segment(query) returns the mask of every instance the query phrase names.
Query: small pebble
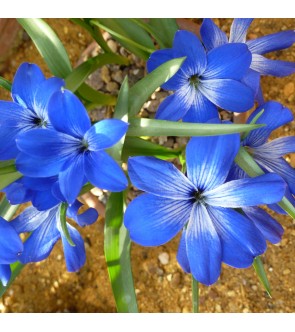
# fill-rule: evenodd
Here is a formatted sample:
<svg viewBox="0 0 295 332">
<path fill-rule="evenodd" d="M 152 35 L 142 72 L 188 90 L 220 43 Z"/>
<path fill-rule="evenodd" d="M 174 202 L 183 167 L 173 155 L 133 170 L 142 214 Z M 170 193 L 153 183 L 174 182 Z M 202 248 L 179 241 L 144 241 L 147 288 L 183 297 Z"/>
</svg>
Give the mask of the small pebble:
<svg viewBox="0 0 295 332">
<path fill-rule="evenodd" d="M 295 86 L 293 82 L 290 82 L 286 84 L 283 91 L 285 96 L 288 97 L 292 94 L 293 94 L 295 90 Z"/>
<path fill-rule="evenodd" d="M 116 53 L 117 51 L 117 49 L 118 47 L 116 42 L 110 39 L 107 43 L 107 44 L 112 51 L 112 52 Z"/>
<path fill-rule="evenodd" d="M 168 274 L 167 277 L 166 277 L 169 282 L 173 281 L 172 280 L 172 274 Z"/>
<path fill-rule="evenodd" d="M 221 313 L 222 311 L 222 309 L 220 305 L 218 304 L 216 304 L 215 308 L 216 312 L 217 312 Z"/>
<path fill-rule="evenodd" d="M 291 270 L 290 269 L 286 269 L 283 271 L 283 275 L 287 275 L 291 273 Z"/>
<path fill-rule="evenodd" d="M 161 253 L 160 253 L 158 257 L 159 260 L 162 265 L 167 265 L 169 262 L 169 254 L 165 252 Z"/>
</svg>

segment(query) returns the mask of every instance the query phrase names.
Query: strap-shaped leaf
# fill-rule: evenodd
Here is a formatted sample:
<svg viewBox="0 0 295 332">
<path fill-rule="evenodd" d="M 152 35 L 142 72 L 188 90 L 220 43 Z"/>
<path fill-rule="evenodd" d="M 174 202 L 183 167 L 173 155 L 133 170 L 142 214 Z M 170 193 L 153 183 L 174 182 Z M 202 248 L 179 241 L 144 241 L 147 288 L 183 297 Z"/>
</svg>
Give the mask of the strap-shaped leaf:
<svg viewBox="0 0 295 332">
<path fill-rule="evenodd" d="M 0 76 L 0 87 L 4 88 L 5 89 L 10 92 L 11 90 L 12 85 L 11 82 L 10 82 L 4 78 Z"/>
<path fill-rule="evenodd" d="M 107 64 L 113 64 L 126 65 L 130 62 L 128 59 L 116 54 L 112 53 L 107 53 L 103 54 L 100 54 L 86 61 L 72 71 L 65 79 L 66 84 L 66 88 L 74 92 L 79 88 L 89 75 L 99 68 Z"/>
<path fill-rule="evenodd" d="M 172 18 L 150 18 L 148 24 L 154 29 L 152 30 L 157 31 L 157 33 L 161 39 L 161 40 L 164 44 L 164 47 L 169 48 L 171 48 L 173 43 L 174 36 L 177 31 L 179 28 L 176 22 L 176 19 Z"/>
<path fill-rule="evenodd" d="M 154 70 L 139 81 L 130 89 L 129 108 L 129 117 L 135 116 L 139 112 L 143 105 L 148 99 L 153 92 L 159 87 L 166 82 L 178 71 L 182 64 L 185 59 L 185 57 L 181 58 L 177 58 L 166 62 Z"/>
<path fill-rule="evenodd" d="M 74 247 L 75 245 L 75 244 L 71 238 L 69 231 L 67 226 L 66 215 L 68 204 L 66 203 L 62 203 L 60 206 L 60 220 L 61 230 L 67 241 L 70 245 Z"/>
<path fill-rule="evenodd" d="M 96 90 L 95 90 L 85 83 L 81 83 L 83 84 L 78 88 L 77 92 L 79 96 L 87 102 L 86 106 L 89 111 L 99 105 L 115 105 L 117 100 L 116 96 L 115 96 L 108 94 L 103 93 Z"/>
<path fill-rule="evenodd" d="M 261 257 L 257 256 L 254 260 L 253 265 L 254 268 L 256 273 L 264 288 L 268 295 L 271 297 L 271 291 L 269 282 L 262 262 Z"/>
<path fill-rule="evenodd" d="M 60 40 L 52 29 L 44 20 L 37 18 L 19 18 L 18 21 L 26 31 L 36 46 L 39 52 L 44 59 L 49 68 L 53 74 L 58 77 L 64 78 L 68 76 L 72 70 L 71 64 L 67 53 L 63 45 Z"/>
<path fill-rule="evenodd" d="M 0 175 L 0 190 L 1 190 L 13 182 L 22 177 L 22 174 L 16 171 L 11 173 Z"/>
<path fill-rule="evenodd" d="M 130 124 L 128 129 L 127 136 L 210 136 L 226 134 L 239 133 L 259 128 L 264 125 L 229 124 L 214 124 L 194 123 L 176 122 L 172 121 L 160 120 L 141 118 L 134 118 L 129 120 Z"/>
<path fill-rule="evenodd" d="M 165 160 L 179 157 L 182 151 L 181 149 L 171 149 L 146 140 L 142 139 L 138 137 L 130 137 L 125 137 L 125 142 L 122 153 L 122 158 L 126 163 L 128 157 L 140 155 L 141 156 L 153 156 L 157 158 Z"/>
</svg>

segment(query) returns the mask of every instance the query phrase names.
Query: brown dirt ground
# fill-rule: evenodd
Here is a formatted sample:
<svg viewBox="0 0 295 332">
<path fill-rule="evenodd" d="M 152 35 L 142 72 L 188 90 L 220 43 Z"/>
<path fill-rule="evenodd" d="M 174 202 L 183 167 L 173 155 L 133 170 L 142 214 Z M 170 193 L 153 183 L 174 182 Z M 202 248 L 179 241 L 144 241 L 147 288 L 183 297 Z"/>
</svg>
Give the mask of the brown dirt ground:
<svg viewBox="0 0 295 332">
<path fill-rule="evenodd" d="M 59 242 L 47 260 L 36 264 L 30 264 L 25 267 L 21 274 L 0 301 L 0 312 L 94 312 L 107 313 L 116 311 L 105 263 L 103 249 L 103 219 L 81 231 L 86 243 L 87 261 L 84 267 L 77 273 L 70 273 L 66 271 L 61 245 Z M 263 259 L 272 290 L 272 298 L 269 298 L 257 279 L 253 268 L 238 270 L 224 265 L 219 281 L 211 287 L 200 286 L 200 308 L 202 312 L 294 312 L 295 308 L 294 296 L 295 292 L 294 276 L 295 272 L 294 250 L 295 238 L 295 222 L 289 217 L 281 216 L 276 218 L 284 225 L 285 233 L 280 244 L 276 245 L 269 244 L 268 249 Z M 155 248 L 145 248 L 134 244 L 132 248 L 132 264 L 137 297 L 140 312 L 191 312 L 191 277 L 183 273 L 176 260 L 176 254 L 179 238 L 177 237 L 168 244 Z M 69 54 L 71 60 L 74 65 L 83 51 L 91 42 L 90 36 L 75 25 L 64 19 L 49 19 L 48 21 L 62 40 Z M 278 100 L 295 113 L 294 101 L 295 97 L 294 75 L 286 78 L 263 77 L 262 84 L 266 100 Z M 22 42 L 10 58 L 3 76 L 11 80 L 20 63 L 27 61 L 40 65 L 46 74 L 51 75 L 29 38 L 22 37 Z M 252 38 L 295 27 L 295 19 L 257 19 L 252 23 L 248 37 Z M 295 61 L 295 46 L 287 50 L 275 52 L 271 55 L 277 58 Z M 285 135 L 295 135 L 295 126 L 293 122 L 274 133 L 274 137 Z M 231 20 L 225 19 L 216 19 L 217 24 L 228 33 Z M 169 257 L 168 264 L 162 265 L 157 257 L 162 253 L 168 253 Z M 0 88 L 0 99 L 10 99 L 9 94 Z"/>
</svg>

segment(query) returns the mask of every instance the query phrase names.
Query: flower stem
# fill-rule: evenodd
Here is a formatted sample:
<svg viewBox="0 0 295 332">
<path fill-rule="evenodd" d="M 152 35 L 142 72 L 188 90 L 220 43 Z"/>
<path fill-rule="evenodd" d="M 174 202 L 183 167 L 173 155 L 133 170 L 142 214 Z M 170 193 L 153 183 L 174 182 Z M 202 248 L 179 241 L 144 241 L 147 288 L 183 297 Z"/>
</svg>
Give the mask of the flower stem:
<svg viewBox="0 0 295 332">
<path fill-rule="evenodd" d="M 193 309 L 193 313 L 199 313 L 199 284 L 197 280 L 196 281 L 192 275 L 192 293 Z"/>
</svg>

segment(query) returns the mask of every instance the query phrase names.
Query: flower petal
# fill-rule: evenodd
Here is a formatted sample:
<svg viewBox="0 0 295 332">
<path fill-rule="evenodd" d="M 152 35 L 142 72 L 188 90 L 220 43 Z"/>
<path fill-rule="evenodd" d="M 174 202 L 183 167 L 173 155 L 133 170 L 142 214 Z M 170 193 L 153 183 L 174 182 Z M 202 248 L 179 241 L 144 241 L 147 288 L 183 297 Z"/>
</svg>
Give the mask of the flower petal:
<svg viewBox="0 0 295 332">
<path fill-rule="evenodd" d="M 73 204 L 79 194 L 82 187 L 84 183 L 84 154 L 80 154 L 75 157 L 71 159 L 67 168 L 62 170 L 59 174 L 59 183 L 61 192 L 68 203 Z"/>
<path fill-rule="evenodd" d="M 260 111 L 265 110 L 260 116 L 256 122 L 256 124 L 266 124 L 266 126 L 250 131 L 246 138 L 243 142 L 243 145 L 253 147 L 257 147 L 266 142 L 269 137 L 270 133 L 274 130 L 287 123 L 293 120 L 293 116 L 291 111 L 287 108 L 286 108 L 281 104 L 277 102 L 273 101 L 269 101 L 257 108 L 250 116 L 247 121 L 249 124 Z"/>
<path fill-rule="evenodd" d="M 58 204 L 62 202 L 52 194 L 51 188 L 50 190 L 36 191 L 34 193 L 31 200 L 32 202 L 32 204 L 37 210 L 42 211 L 47 210 L 52 208 Z"/>
<path fill-rule="evenodd" d="M 86 133 L 83 140 L 86 140 L 89 146 L 89 151 L 95 151 L 109 148 L 119 141 L 125 134 L 128 128 L 128 124 L 126 122 L 116 119 L 106 119 L 96 123 Z"/>
<path fill-rule="evenodd" d="M 186 239 L 186 231 L 187 230 L 183 229 L 179 245 L 177 255 L 177 260 L 182 269 L 187 273 L 191 273 L 189 262 L 187 254 Z"/>
<path fill-rule="evenodd" d="M 31 200 L 33 192 L 29 189 L 24 186 L 23 180 L 22 178 L 12 183 L 3 189 L 2 190 L 6 195 L 6 197 L 10 204 L 14 205 L 23 203 L 28 202 Z"/>
<path fill-rule="evenodd" d="M 183 117 L 183 122 L 201 123 L 205 123 L 210 120 L 217 118 L 219 118 L 219 114 L 216 106 L 212 103 L 204 96 L 200 93 L 197 93 L 196 96 L 194 103 L 191 106 L 187 112 Z"/>
<path fill-rule="evenodd" d="M 173 44 L 173 49 L 180 53 L 182 57 L 183 56 L 187 57 L 183 64 L 181 68 L 184 72 L 190 76 L 198 74 L 201 75 L 205 69 L 207 61 L 206 58 L 206 53 L 204 48 L 201 42 L 197 36 L 193 33 L 188 31 L 180 30 L 175 33 Z"/>
<path fill-rule="evenodd" d="M 171 240 L 184 226 L 188 220 L 192 204 L 187 200 L 176 200 L 155 196 L 151 194 L 142 194 L 131 202 L 127 208 L 124 217 L 124 221 L 125 227 L 129 230 L 131 239 L 138 244 L 145 246 L 154 246 L 161 245 Z"/>
<path fill-rule="evenodd" d="M 185 100 L 178 94 L 180 93 L 176 93 L 174 94 L 169 96 L 162 101 L 156 113 L 155 119 L 174 121 L 178 121 L 179 120 L 185 115 L 189 108 L 190 108 L 191 104 L 185 102 Z"/>
<path fill-rule="evenodd" d="M 209 80 L 201 80 L 199 86 L 200 91 L 214 104 L 221 108 L 231 111 L 240 112 L 244 112 L 250 109 L 254 104 L 254 96 L 253 92 L 250 88 L 243 84 L 237 81 L 230 79 L 211 79 Z"/>
<path fill-rule="evenodd" d="M 67 222 L 67 227 L 69 231 L 71 239 L 72 239 L 75 244 L 75 246 L 71 246 L 68 242 L 68 241 L 63 234 L 63 232 L 61 232 L 62 243 L 65 256 L 67 270 L 70 272 L 75 272 L 79 270 L 85 263 L 86 259 L 86 256 L 84 242 L 81 236 L 77 230 L 69 224 Z"/>
<path fill-rule="evenodd" d="M 12 85 L 12 96 L 14 101 L 18 103 L 22 106 L 34 110 L 34 96 L 40 84 L 45 81 L 45 77 L 40 69 L 37 65 L 28 63 L 21 64 L 16 73 Z"/>
<path fill-rule="evenodd" d="M 31 262 L 37 262 L 43 260 L 47 258 L 51 252 L 55 244 L 60 238 L 60 234 L 56 226 L 57 222 L 57 208 L 50 209 L 48 214 L 45 213 L 40 215 L 42 222 L 40 226 L 32 233 L 24 244 L 24 252 L 20 257 L 20 261 L 24 264 Z"/>
<path fill-rule="evenodd" d="M 284 231 L 283 227 L 273 218 L 267 213 L 263 210 L 259 208 L 255 207 L 246 207 L 248 208 L 243 208 L 243 211 L 250 220 L 252 220 L 256 227 L 258 228 L 265 238 L 267 240 L 274 244 L 276 244 L 280 242 Z"/>
<path fill-rule="evenodd" d="M 19 260 L 19 255 L 22 253 L 23 249 L 23 244 L 21 240 L 13 226 L 0 216 L 0 264 L 9 264 Z"/>
<path fill-rule="evenodd" d="M 91 152 L 85 156 L 85 165 L 84 163 L 85 174 L 89 182 L 98 187 L 104 189 L 116 192 L 122 191 L 127 188 L 128 183 L 127 179 L 123 171 L 119 165 L 105 152 L 102 150 L 98 152 Z"/>
<path fill-rule="evenodd" d="M 250 68 L 258 72 L 262 75 L 270 75 L 278 77 L 283 77 L 288 76 L 294 73 L 295 73 L 295 62 L 284 61 L 278 60 L 274 60 L 268 59 L 261 55 L 256 54 L 252 54 L 252 62 Z"/>
<path fill-rule="evenodd" d="M 3 286 L 6 287 L 8 285 L 11 275 L 11 269 L 9 264 L 0 264 L 0 280 Z"/>
<path fill-rule="evenodd" d="M 80 140 L 66 134 L 58 132 L 54 130 L 42 129 L 35 129 L 23 133 L 18 136 L 16 140 L 17 145 L 20 151 L 25 153 L 30 156 L 44 159 L 54 157 L 57 159 L 70 155 L 77 151 L 81 145 Z"/>
<path fill-rule="evenodd" d="M 278 138 L 254 148 L 253 149 L 254 154 L 259 156 L 262 160 L 263 158 L 274 159 L 279 158 L 287 154 L 294 153 L 295 153 L 295 136 L 285 136 L 287 137 L 282 137 Z"/>
<path fill-rule="evenodd" d="M 264 157 L 263 159 L 256 155 L 254 157 L 255 161 L 267 171 L 276 173 L 282 177 L 286 182 L 288 185 L 291 192 L 291 193 L 295 195 L 295 169 L 288 164 L 284 158 L 273 159 L 271 158 L 269 159 Z"/>
<path fill-rule="evenodd" d="M 97 220 L 98 216 L 98 212 L 93 208 L 89 208 L 85 211 L 79 214 L 78 213 L 79 209 L 84 205 L 77 200 L 72 204 L 72 205 L 68 207 L 67 212 L 67 216 L 72 219 L 76 221 L 79 226 L 84 227 L 84 226 L 92 224 Z"/>
<path fill-rule="evenodd" d="M 218 187 L 204 193 L 205 201 L 208 204 L 213 206 L 237 208 L 247 206 L 254 206 L 262 204 L 270 204 L 278 202 L 283 198 L 285 191 L 285 184 L 282 178 L 276 174 L 271 173 L 252 178 L 248 178 L 236 180 L 222 184 Z"/>
<path fill-rule="evenodd" d="M 210 285 L 216 282 L 219 277 L 221 269 L 222 250 L 220 240 L 213 223 L 209 215 L 205 206 L 201 204 L 194 204 L 191 213 L 189 222 L 186 231 L 186 241 L 187 253 L 191 272 L 195 279 L 206 285 Z"/>
<path fill-rule="evenodd" d="M 33 190 L 41 191 L 50 190 L 55 182 L 59 179 L 57 178 L 59 177 L 55 176 L 44 178 L 39 178 L 24 176 L 22 179 L 23 182 L 26 187 Z"/>
<path fill-rule="evenodd" d="M 251 69 L 249 69 L 245 75 L 241 80 L 242 83 L 251 88 L 254 94 L 255 98 L 255 100 L 259 99 L 258 92 L 259 94 L 260 82 L 260 74 L 257 72 Z"/>
<path fill-rule="evenodd" d="M 53 94 L 54 93 L 60 90 L 65 84 L 64 80 L 61 79 L 56 77 L 52 77 L 42 82 L 39 86 L 34 96 L 34 108 L 33 108 L 38 116 L 42 119 L 48 119 L 48 112 L 47 108 L 49 101 Z"/>
<path fill-rule="evenodd" d="M 205 71 L 202 75 L 202 79 L 229 79 L 240 80 L 245 75 L 249 68 L 252 60 L 252 56 L 246 45 L 241 43 L 235 43 L 233 44 L 226 44 L 218 47 L 208 52 L 207 59 L 207 66 Z"/>
<path fill-rule="evenodd" d="M 267 35 L 262 37 L 247 41 L 247 44 L 251 52 L 257 54 L 263 54 L 268 53 L 274 51 L 280 50 L 291 47 L 295 41 L 295 31 L 293 30 L 285 30 L 287 31 L 283 31 L 276 33 Z"/>
<path fill-rule="evenodd" d="M 128 166 L 129 176 L 134 186 L 135 186 L 139 189 L 158 196 L 174 199 L 179 199 L 184 200 L 192 198 L 196 189 L 183 173 L 178 170 L 172 163 L 152 157 L 137 156 L 139 157 L 130 157 L 128 161 Z"/>
<path fill-rule="evenodd" d="M 90 119 L 86 110 L 84 106 L 80 100 L 71 91 L 67 90 L 63 90 L 54 93 L 51 98 L 48 105 L 48 113 L 50 121 L 53 126 L 56 130 L 75 137 L 81 139 L 91 126 Z"/>
<path fill-rule="evenodd" d="M 178 57 L 182 57 L 181 53 L 180 53 L 175 50 L 171 48 L 172 49 L 166 49 L 158 50 L 152 53 L 150 57 L 147 61 L 147 69 L 149 73 L 164 63 L 168 61 Z M 181 78 L 183 74 L 181 70 L 178 70 L 176 74 L 160 87 L 164 88 L 162 89 L 171 90 L 176 90 L 180 88 L 181 86 Z"/>
<path fill-rule="evenodd" d="M 50 210 L 43 211 L 39 211 L 35 208 L 31 206 L 27 208 L 26 208 L 23 212 L 11 221 L 11 224 L 17 232 L 18 233 L 32 232 L 38 228 L 49 216 L 50 214 Z"/>
<path fill-rule="evenodd" d="M 202 36 L 202 41 L 206 47 L 207 51 L 209 51 L 224 44 L 228 43 L 228 39 L 226 35 L 211 19 L 205 18 L 202 23 L 200 30 L 201 38 Z"/>
<path fill-rule="evenodd" d="M 233 20 L 230 31 L 230 35 L 229 42 L 232 43 L 245 43 L 246 41 L 246 37 L 248 29 L 253 20 L 252 18 L 237 18 Z"/>
<path fill-rule="evenodd" d="M 245 268 L 251 266 L 255 257 L 260 255 L 266 251 L 266 242 L 263 235 L 261 233 L 255 226 L 253 222 L 241 214 L 234 210 L 220 207 L 208 207 L 208 211 L 221 240 L 222 246 L 222 261 L 227 264 L 236 268 Z"/>
<path fill-rule="evenodd" d="M 228 135 L 201 137 L 195 137 L 191 138 L 186 148 L 186 157 L 188 178 L 192 181 L 199 190 L 209 190 L 218 186 L 224 182 L 240 146 L 239 134 L 232 134 Z"/>
<path fill-rule="evenodd" d="M 64 164 L 67 159 L 67 155 L 63 158 L 57 159 L 56 156 L 51 157 L 42 159 L 40 158 L 34 158 L 24 153 L 19 153 L 16 160 L 16 167 L 18 171 L 27 176 L 32 177 L 36 177 L 45 178 L 53 176 L 58 174 L 62 168 Z"/>
</svg>

